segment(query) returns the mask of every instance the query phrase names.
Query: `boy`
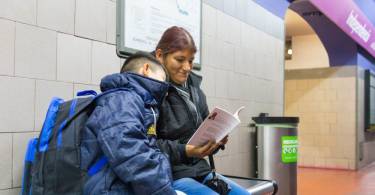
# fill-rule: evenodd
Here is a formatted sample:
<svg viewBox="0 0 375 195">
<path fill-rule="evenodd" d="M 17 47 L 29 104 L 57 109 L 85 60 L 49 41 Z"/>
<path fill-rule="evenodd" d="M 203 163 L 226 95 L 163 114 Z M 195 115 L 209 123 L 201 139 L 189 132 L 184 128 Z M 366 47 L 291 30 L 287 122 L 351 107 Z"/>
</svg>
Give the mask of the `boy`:
<svg viewBox="0 0 375 195">
<path fill-rule="evenodd" d="M 155 131 L 158 114 L 158 107 L 167 92 L 168 86 L 165 82 L 166 74 L 163 68 L 160 64 L 154 57 L 147 53 L 142 52 L 138 52 L 126 60 L 122 68 L 120 73 L 106 76 L 102 80 L 100 86 L 103 92 L 120 88 L 122 89 L 103 96 L 97 100 L 97 105 L 87 122 L 86 126 L 82 134 L 82 144 L 81 148 L 82 166 L 87 168 L 93 164 L 107 163 L 99 171 L 89 177 L 84 187 L 84 194 L 94 195 L 99 194 L 140 194 L 144 195 L 153 194 L 176 194 L 172 187 L 172 182 L 171 171 L 168 158 L 156 147 L 156 135 Z"/>
</svg>

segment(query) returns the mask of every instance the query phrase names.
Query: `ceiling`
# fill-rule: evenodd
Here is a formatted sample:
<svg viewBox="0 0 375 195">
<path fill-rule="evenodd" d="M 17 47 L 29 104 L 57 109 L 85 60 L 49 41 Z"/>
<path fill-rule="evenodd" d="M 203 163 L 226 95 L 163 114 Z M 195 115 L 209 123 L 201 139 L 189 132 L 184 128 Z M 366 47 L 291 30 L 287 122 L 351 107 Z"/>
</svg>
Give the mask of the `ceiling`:
<svg viewBox="0 0 375 195">
<path fill-rule="evenodd" d="M 314 30 L 313 30 L 307 22 L 300 16 L 295 12 L 289 9 L 288 9 L 285 16 L 286 34 L 287 37 L 297 36 L 302 35 L 315 34 Z"/>
</svg>

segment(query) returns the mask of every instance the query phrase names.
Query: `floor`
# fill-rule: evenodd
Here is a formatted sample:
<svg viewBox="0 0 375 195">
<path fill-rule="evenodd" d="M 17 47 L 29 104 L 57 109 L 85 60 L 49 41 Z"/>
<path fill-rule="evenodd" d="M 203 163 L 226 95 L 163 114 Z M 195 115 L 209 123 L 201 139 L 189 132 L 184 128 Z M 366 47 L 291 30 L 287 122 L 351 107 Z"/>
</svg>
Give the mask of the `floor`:
<svg viewBox="0 0 375 195">
<path fill-rule="evenodd" d="M 298 195 L 375 195 L 375 163 L 374 163 L 358 171 L 332 170 L 309 168 L 298 168 Z"/>
</svg>

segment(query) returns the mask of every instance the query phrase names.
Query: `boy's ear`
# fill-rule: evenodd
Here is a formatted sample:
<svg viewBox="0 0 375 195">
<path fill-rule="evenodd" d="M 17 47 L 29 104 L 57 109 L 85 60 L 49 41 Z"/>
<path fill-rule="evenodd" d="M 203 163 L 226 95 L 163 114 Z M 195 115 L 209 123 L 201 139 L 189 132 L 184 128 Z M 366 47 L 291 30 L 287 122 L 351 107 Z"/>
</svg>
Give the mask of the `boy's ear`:
<svg viewBox="0 0 375 195">
<path fill-rule="evenodd" d="M 144 63 L 141 69 L 140 70 L 141 74 L 144 76 L 149 77 L 150 71 L 151 71 L 149 63 Z"/>
</svg>

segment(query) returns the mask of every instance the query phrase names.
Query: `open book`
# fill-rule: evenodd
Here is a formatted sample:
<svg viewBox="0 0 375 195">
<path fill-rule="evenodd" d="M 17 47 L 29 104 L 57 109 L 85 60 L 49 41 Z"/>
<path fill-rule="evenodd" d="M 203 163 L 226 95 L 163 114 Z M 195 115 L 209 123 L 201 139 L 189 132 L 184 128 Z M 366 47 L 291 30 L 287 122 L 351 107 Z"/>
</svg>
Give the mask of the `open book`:
<svg viewBox="0 0 375 195">
<path fill-rule="evenodd" d="M 210 140 L 214 140 L 218 142 L 231 132 L 236 126 L 240 124 L 239 113 L 245 107 L 241 107 L 233 114 L 232 114 L 225 110 L 217 107 L 216 106 L 213 110 L 203 122 L 190 139 L 187 144 L 192 145 L 198 146 L 202 146 Z"/>
</svg>

